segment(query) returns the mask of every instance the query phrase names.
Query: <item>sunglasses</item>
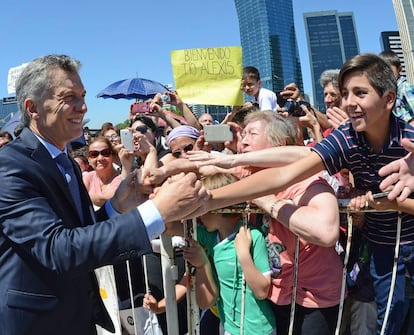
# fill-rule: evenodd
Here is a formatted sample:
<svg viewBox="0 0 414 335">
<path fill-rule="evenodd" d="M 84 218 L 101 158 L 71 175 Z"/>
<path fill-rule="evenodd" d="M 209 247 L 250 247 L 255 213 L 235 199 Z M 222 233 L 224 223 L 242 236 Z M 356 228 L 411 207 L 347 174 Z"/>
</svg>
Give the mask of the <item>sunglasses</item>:
<svg viewBox="0 0 414 335">
<path fill-rule="evenodd" d="M 140 125 L 142 126 L 137 126 L 135 129 L 136 131 L 141 133 L 144 134 L 148 131 L 149 127 L 145 125 Z"/>
<path fill-rule="evenodd" d="M 176 158 L 180 158 L 182 154 L 182 152 L 188 153 L 186 152 L 193 150 L 194 147 L 193 144 L 188 144 L 181 150 L 179 150 L 172 152 L 172 155 Z"/>
<path fill-rule="evenodd" d="M 88 154 L 90 158 L 96 158 L 100 155 L 102 155 L 104 157 L 110 157 L 112 155 L 112 151 L 108 148 L 107 148 L 100 151 L 95 150 L 89 151 L 89 154 Z"/>
<path fill-rule="evenodd" d="M 115 134 L 111 134 L 113 135 L 105 135 L 105 138 L 108 138 L 110 140 L 115 140 L 119 138 L 119 135 Z"/>
</svg>

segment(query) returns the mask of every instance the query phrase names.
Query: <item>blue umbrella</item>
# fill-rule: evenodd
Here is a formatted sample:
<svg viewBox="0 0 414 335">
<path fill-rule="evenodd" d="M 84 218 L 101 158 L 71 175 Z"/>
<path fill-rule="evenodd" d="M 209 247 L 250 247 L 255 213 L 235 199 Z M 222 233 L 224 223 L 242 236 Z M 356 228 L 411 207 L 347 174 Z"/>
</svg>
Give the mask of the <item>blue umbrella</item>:
<svg viewBox="0 0 414 335">
<path fill-rule="evenodd" d="M 134 78 L 130 79 L 126 79 L 118 81 L 110 85 L 98 93 L 97 97 L 119 99 L 121 98 L 126 99 L 139 99 L 143 100 L 148 99 L 154 97 L 158 93 L 163 93 L 169 91 L 167 87 L 158 82 L 152 80 L 141 78 Z"/>
</svg>

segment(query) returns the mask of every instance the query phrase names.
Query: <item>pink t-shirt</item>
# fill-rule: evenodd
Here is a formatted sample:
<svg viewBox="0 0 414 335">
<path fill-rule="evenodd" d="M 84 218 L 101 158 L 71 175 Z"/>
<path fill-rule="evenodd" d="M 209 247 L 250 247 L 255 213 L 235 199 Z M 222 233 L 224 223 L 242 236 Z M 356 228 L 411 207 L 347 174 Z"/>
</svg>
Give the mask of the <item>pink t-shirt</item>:
<svg viewBox="0 0 414 335">
<path fill-rule="evenodd" d="M 108 199 L 112 198 L 115 192 L 122 180 L 121 175 L 117 175 L 111 182 L 111 183 L 102 188 L 100 178 L 97 176 L 96 171 L 91 171 L 83 174 L 83 181 L 85 185 L 91 199 L 95 207 L 101 207 Z"/>
<path fill-rule="evenodd" d="M 342 280 L 342 262 L 334 247 L 323 247 L 312 244 L 300 238 L 297 294 L 296 303 L 307 308 L 321 308 L 330 307 L 338 304 L 340 300 L 340 295 Z M 292 297 L 293 275 L 294 268 L 295 236 L 289 229 L 277 221 L 273 219 L 269 229 L 269 241 L 279 243 L 287 249 L 280 253 L 282 272 L 278 277 L 272 280 L 272 288 L 268 298 L 278 305 L 287 305 L 291 303 Z M 279 199 L 292 199 L 303 194 L 310 184 L 317 183 L 328 183 L 319 174 L 290 187 L 284 191 L 275 195 Z M 309 224 L 317 225 L 319 222 L 310 222 Z"/>
</svg>

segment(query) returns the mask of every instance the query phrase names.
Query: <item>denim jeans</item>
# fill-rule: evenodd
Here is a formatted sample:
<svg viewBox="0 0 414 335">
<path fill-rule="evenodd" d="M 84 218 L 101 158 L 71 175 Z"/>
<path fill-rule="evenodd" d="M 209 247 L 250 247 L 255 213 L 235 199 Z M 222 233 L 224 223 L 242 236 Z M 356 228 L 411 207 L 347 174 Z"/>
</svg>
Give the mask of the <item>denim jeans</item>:
<svg viewBox="0 0 414 335">
<path fill-rule="evenodd" d="M 377 334 L 381 334 L 380 333 L 384 318 L 390 289 L 395 246 L 382 245 L 373 243 L 369 243 L 371 258 L 370 271 L 374 282 L 375 298 L 377 305 L 378 316 L 377 323 Z M 400 245 L 395 286 L 390 312 L 386 328 L 385 334 L 390 335 L 398 335 L 403 324 L 404 320 L 404 308 L 406 271 L 410 274 L 411 284 L 414 288 L 414 243 L 408 244 Z"/>
</svg>

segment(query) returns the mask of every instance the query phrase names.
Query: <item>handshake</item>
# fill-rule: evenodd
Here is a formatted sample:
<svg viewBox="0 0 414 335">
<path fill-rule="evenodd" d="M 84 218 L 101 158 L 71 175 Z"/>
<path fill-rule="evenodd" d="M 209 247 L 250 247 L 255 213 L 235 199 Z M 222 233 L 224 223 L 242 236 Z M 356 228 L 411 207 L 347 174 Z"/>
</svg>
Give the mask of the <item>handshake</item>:
<svg viewBox="0 0 414 335">
<path fill-rule="evenodd" d="M 163 184 L 152 189 L 151 185 L 146 185 L 142 179 L 142 170 L 135 170 L 126 177 L 119 186 L 114 196 L 111 200 L 111 205 L 117 212 L 122 213 L 131 210 L 141 204 L 148 199 L 148 194 L 150 193 L 149 198 L 157 208 L 165 223 L 167 223 L 175 221 L 198 216 L 206 212 L 206 203 L 210 198 L 210 194 L 202 185 L 201 181 L 197 179 L 196 174 L 191 172 L 186 174 L 182 173 L 176 175 L 168 178 Z"/>
</svg>

